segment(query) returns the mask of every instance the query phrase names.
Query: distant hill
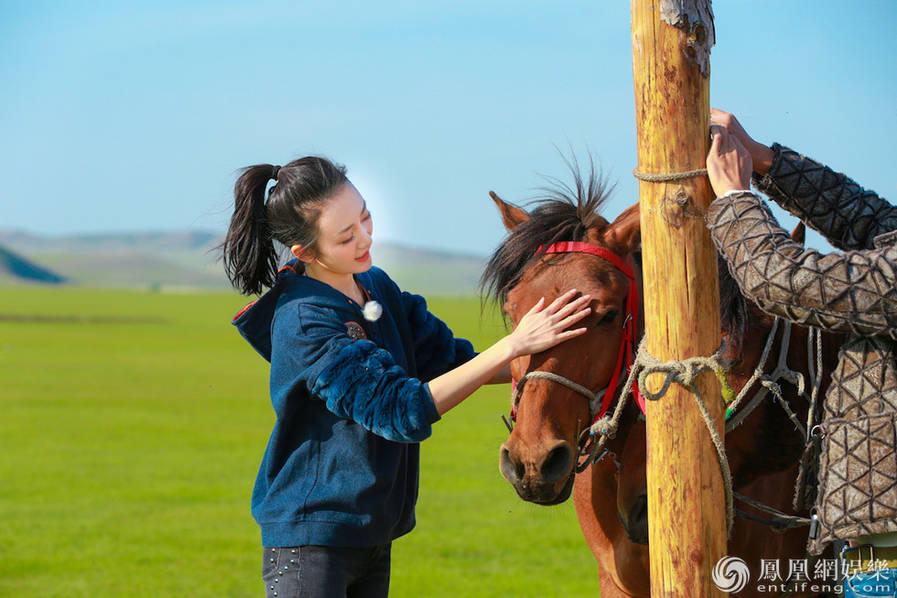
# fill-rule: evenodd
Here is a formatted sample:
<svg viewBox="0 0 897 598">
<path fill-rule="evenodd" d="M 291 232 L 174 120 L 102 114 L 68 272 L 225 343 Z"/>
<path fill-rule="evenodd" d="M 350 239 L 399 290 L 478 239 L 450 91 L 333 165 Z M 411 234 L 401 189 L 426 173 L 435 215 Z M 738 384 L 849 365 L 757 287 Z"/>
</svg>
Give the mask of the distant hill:
<svg viewBox="0 0 897 598">
<path fill-rule="evenodd" d="M 33 268 L 61 278 L 60 282 L 83 286 L 112 287 L 230 289 L 215 247 L 223 240 L 221 234 L 199 230 L 157 232 L 115 233 L 49 236 L 20 231 L 0 230 L 0 244 Z M 374 264 L 384 269 L 403 288 L 428 295 L 458 296 L 476 294 L 478 280 L 487 259 L 482 256 L 409 247 L 385 242 L 377 242 L 372 249 Z M 0 271 L 0 284 L 7 284 L 11 281 Z"/>
<path fill-rule="evenodd" d="M 40 266 L 0 245 L 0 280 L 4 280 L 8 283 L 30 283 L 57 284 L 65 282 L 65 278 L 46 268 Z"/>
</svg>

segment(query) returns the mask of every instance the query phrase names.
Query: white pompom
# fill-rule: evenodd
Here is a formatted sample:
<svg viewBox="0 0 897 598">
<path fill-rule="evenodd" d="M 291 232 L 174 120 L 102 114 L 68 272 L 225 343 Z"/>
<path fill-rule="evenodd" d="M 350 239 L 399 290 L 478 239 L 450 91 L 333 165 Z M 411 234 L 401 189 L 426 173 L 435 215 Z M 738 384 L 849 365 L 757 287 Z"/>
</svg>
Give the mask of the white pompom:
<svg viewBox="0 0 897 598">
<path fill-rule="evenodd" d="M 365 303 L 363 310 L 363 314 L 365 319 L 372 322 L 377 320 L 381 317 L 383 310 L 381 305 L 376 301 L 369 301 Z"/>
</svg>

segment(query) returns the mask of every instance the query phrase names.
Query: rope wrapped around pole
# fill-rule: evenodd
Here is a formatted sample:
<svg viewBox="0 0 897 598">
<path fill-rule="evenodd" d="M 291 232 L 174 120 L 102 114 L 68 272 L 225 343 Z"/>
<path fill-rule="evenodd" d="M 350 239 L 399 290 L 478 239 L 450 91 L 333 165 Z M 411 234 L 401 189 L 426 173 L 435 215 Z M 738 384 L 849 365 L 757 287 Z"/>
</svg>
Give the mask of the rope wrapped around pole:
<svg viewBox="0 0 897 598">
<path fill-rule="evenodd" d="M 731 532 L 734 519 L 733 488 L 731 472 L 721 436 L 717 430 L 696 381 L 697 376 L 705 372 L 713 372 L 720 381 L 725 393 L 734 395 L 726 380 L 725 369 L 721 361 L 724 344 L 711 357 L 694 357 L 679 361 L 662 362 L 648 353 L 644 337 L 638 348 L 631 371 L 619 397 L 613 415 L 602 417 L 582 433 L 584 437 L 580 442 L 588 458 L 577 466 L 577 472 L 581 472 L 599 458 L 607 441 L 615 436 L 623 411 L 632 391 L 632 382 L 637 378 L 640 391 L 646 400 L 656 401 L 664 397 L 673 382 L 689 390 L 694 398 L 714 446 L 723 480 L 725 495 L 727 532 Z M 657 392 L 647 390 L 646 378 L 653 374 L 665 375 L 663 383 Z"/>
<path fill-rule="evenodd" d="M 633 176 L 638 179 L 650 182 L 673 182 L 707 175 L 707 169 L 703 168 L 682 172 L 670 173 L 662 174 L 640 172 L 637 167 L 632 170 Z"/>
<path fill-rule="evenodd" d="M 716 452 L 723 480 L 725 495 L 727 533 L 731 533 L 734 520 L 733 489 L 732 476 L 721 437 L 714 424 L 713 418 L 708 410 L 702 394 L 696 382 L 698 375 L 705 372 L 712 372 L 721 380 L 725 381 L 725 372 L 720 360 L 724 347 L 722 346 L 711 357 L 693 357 L 678 361 L 673 360 L 662 362 L 648 353 L 643 341 L 642 347 L 640 345 L 636 362 L 640 366 L 638 376 L 638 385 L 642 394 L 646 400 L 655 401 L 663 397 L 671 385 L 675 383 L 689 390 L 694 398 Z M 652 374 L 661 374 L 665 376 L 663 384 L 657 392 L 649 391 L 645 379 Z"/>
</svg>

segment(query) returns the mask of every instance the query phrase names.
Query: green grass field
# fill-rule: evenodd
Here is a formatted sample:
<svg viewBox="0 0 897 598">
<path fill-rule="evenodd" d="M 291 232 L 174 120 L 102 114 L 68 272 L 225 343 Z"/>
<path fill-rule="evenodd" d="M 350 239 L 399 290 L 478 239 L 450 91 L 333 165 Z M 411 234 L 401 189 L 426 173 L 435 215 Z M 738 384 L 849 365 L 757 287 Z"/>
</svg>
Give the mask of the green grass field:
<svg viewBox="0 0 897 598">
<path fill-rule="evenodd" d="M 163 294 L 22 286 L 0 288 L 0 597 L 262 597 L 259 530 L 249 514 L 250 490 L 274 419 L 267 395 L 267 364 L 242 340 L 228 321 L 246 300 L 234 294 Z M 422 484 L 415 531 L 394 543 L 391 597 L 505 597 L 597 596 L 597 568 L 581 536 L 571 502 L 549 509 L 522 502 L 498 472 L 498 447 L 508 434 L 498 416 L 508 408 L 508 386 L 484 388 L 434 426 L 434 435 L 423 444 Z M 477 299 L 431 301 L 431 309 L 480 349 L 499 337 L 503 329 L 494 313 L 481 316 Z"/>
</svg>

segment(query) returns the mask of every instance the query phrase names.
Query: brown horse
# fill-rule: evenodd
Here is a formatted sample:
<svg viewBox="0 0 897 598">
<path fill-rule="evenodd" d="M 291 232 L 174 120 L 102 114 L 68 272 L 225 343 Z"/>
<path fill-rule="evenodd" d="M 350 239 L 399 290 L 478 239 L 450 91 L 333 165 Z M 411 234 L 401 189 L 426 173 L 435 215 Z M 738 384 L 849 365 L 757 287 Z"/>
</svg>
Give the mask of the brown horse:
<svg viewBox="0 0 897 598">
<path fill-rule="evenodd" d="M 592 331 L 543 353 L 517 359 L 510 366 L 515 381 L 534 371 L 549 372 L 596 392 L 607 388 L 614 374 L 627 321 L 626 303 L 630 282 L 621 270 L 631 268 L 641 298 L 639 211 L 637 203 L 610 223 L 597 213 L 606 199 L 605 184 L 592 173 L 587 182 L 575 171 L 575 189 L 559 186 L 529 214 L 492 194 L 509 234 L 491 258 L 481 281 L 486 295 L 498 301 L 512 326 L 542 295 L 549 301 L 571 287 L 592 295 L 592 313 L 584 322 Z M 593 419 L 595 410 L 583 393 L 553 379 L 531 376 L 516 397 L 516 424 L 500 451 L 500 470 L 522 499 L 544 505 L 560 504 L 573 493 L 578 518 L 587 543 L 598 561 L 601 596 L 649 597 L 649 577 L 645 434 L 644 419 L 632 400 L 626 405 L 616 436 L 606 444 L 607 453 L 582 472 L 576 475 L 580 433 Z M 798 464 L 806 442 L 783 408 L 769 397 L 724 438 L 736 492 L 784 512 L 809 517 L 807 512 L 794 513 L 791 504 Z M 747 383 L 758 364 L 774 320 L 745 300 L 721 263 L 721 320 L 726 349 L 722 359 L 730 363 L 726 376 L 736 393 Z M 778 559 L 785 578 L 790 559 L 806 559 L 807 527 L 798 527 L 782 533 L 755 519 L 772 519 L 750 506 L 735 503 L 744 517 L 736 517 L 729 539 L 728 554 L 742 558 L 749 565 L 753 582 L 760 571 L 761 559 Z M 808 329 L 792 326 L 786 362 L 804 376 L 808 376 Z M 581 242 L 609 250 L 626 263 L 619 267 L 594 254 L 574 252 L 547 254 L 544 250 L 558 242 Z M 807 422 L 808 403 L 791 383 L 780 386 L 798 422 Z M 833 348 L 841 345 L 823 337 L 822 381 L 827 381 L 837 356 Z M 780 330 L 767 363 L 775 363 L 785 332 Z M 762 595 L 750 583 L 738 596 Z M 619 397 L 621 384 L 605 391 Z M 634 319 L 643 322 L 640 303 Z M 826 383 L 817 392 L 823 397 Z M 634 331 L 639 339 L 644 330 Z"/>
</svg>

